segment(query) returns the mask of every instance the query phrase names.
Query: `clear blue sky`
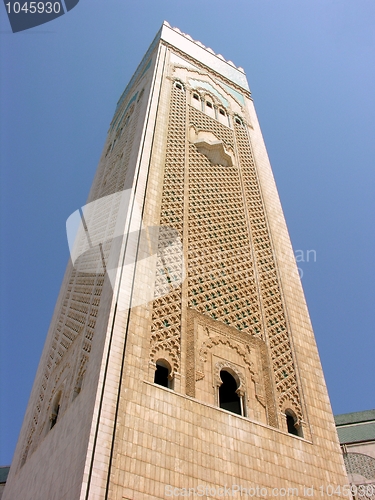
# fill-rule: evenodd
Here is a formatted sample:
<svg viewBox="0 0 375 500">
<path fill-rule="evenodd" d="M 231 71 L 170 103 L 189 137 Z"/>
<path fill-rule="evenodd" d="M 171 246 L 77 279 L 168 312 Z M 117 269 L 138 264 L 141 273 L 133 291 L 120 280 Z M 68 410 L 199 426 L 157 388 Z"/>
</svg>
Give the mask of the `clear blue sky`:
<svg viewBox="0 0 375 500">
<path fill-rule="evenodd" d="M 1 357 L 0 466 L 10 463 L 68 257 L 65 222 L 70 214 L 85 203 L 117 100 L 164 19 L 245 69 L 269 153 L 294 248 L 306 257 L 308 250 L 316 250 L 316 261 L 299 262 L 303 273 L 303 283 L 334 412 L 342 413 L 375 408 L 374 359 L 375 350 L 374 319 L 375 243 L 374 239 L 375 143 L 375 6 L 374 0 L 206 0 L 183 2 L 179 0 L 81 0 L 75 8 L 55 21 L 17 34 L 12 35 L 4 7 L 0 6 L 1 82 Z"/>
</svg>

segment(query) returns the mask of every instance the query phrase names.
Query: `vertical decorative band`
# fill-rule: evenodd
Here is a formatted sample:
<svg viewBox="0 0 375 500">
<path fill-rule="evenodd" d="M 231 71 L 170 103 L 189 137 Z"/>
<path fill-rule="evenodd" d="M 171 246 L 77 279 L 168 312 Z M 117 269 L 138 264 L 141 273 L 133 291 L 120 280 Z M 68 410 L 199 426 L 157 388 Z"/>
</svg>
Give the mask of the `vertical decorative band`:
<svg viewBox="0 0 375 500">
<path fill-rule="evenodd" d="M 118 123 L 117 128 L 110 131 L 99 165 L 88 203 L 98 200 L 110 200 L 97 204 L 97 208 L 90 213 L 90 237 L 95 239 L 96 231 L 107 235 L 101 246 L 102 254 L 99 255 L 96 247 L 84 252 L 71 268 L 66 271 L 69 275 L 65 288 L 62 292 L 64 295 L 54 327 L 48 358 L 44 370 L 38 396 L 38 401 L 34 409 L 22 455 L 20 467 L 26 462 L 28 456 L 35 450 L 50 424 L 51 406 L 55 395 L 61 374 L 67 364 L 71 367 L 69 379 L 65 385 L 61 400 L 60 415 L 64 412 L 80 392 L 88 365 L 105 277 L 102 261 L 106 262 L 111 249 L 112 239 L 119 207 L 119 198 L 108 196 L 122 191 L 124 188 L 138 121 L 141 95 L 135 103 L 134 95 L 131 107 L 125 101 L 123 107 L 126 111 Z M 80 248 L 85 246 L 82 238 L 79 244 Z M 103 210 L 107 214 L 103 218 Z"/>
<path fill-rule="evenodd" d="M 246 201 L 249 217 L 259 282 L 266 333 L 268 339 L 275 381 L 278 397 L 279 411 L 282 411 L 286 401 L 291 404 L 298 418 L 302 421 L 302 410 L 291 346 L 282 295 L 264 206 L 254 160 L 247 131 L 243 124 L 235 122 L 236 141 L 244 183 Z"/>
<path fill-rule="evenodd" d="M 189 155 L 189 221 L 188 270 L 189 286 L 188 293 L 189 307 L 237 329 L 258 337 L 262 336 L 259 299 L 254 276 L 254 265 L 251 253 L 249 234 L 245 216 L 245 208 L 238 168 L 234 165 L 226 166 L 212 163 L 204 154 L 200 153 L 195 144 L 190 144 Z M 197 133 L 204 131 L 214 133 L 227 149 L 234 147 L 234 136 L 232 130 L 190 106 L 189 111 L 190 125 L 194 127 Z"/>
<path fill-rule="evenodd" d="M 173 373 L 180 373 L 181 314 L 182 300 L 181 285 L 175 288 L 171 282 L 169 294 L 164 292 L 165 281 L 172 282 L 174 273 L 182 274 L 182 262 L 181 255 L 164 253 L 158 252 L 155 288 L 155 299 L 153 305 L 151 332 L 151 360 L 155 362 L 161 357 L 166 357 L 171 361 Z M 186 99 L 184 89 L 172 86 L 167 138 L 165 167 L 162 193 L 161 214 L 160 225 L 170 227 L 177 231 L 182 241 L 183 235 L 184 181 L 185 159 L 186 121 Z M 168 237 L 168 231 L 161 231 L 159 238 L 159 248 L 166 247 L 163 238 Z"/>
</svg>

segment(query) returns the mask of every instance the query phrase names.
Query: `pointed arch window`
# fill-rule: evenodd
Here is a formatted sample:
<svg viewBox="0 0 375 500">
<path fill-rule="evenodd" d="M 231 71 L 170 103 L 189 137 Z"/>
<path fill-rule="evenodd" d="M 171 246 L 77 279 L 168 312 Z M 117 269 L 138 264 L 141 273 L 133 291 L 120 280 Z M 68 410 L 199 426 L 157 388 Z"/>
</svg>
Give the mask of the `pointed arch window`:
<svg viewBox="0 0 375 500">
<path fill-rule="evenodd" d="M 167 361 L 163 359 L 159 359 L 156 363 L 156 367 L 154 377 L 154 383 L 161 386 L 171 389 L 173 389 L 173 383 L 172 370 L 170 365 Z"/>
<path fill-rule="evenodd" d="M 184 85 L 181 83 L 183 82 L 181 82 L 177 80 L 177 81 L 174 82 L 174 86 L 179 90 L 184 91 L 185 89 L 184 90 Z"/>
<path fill-rule="evenodd" d="M 222 383 L 219 388 L 219 404 L 220 408 L 224 409 L 231 412 L 239 415 L 243 415 L 243 408 L 242 397 L 238 393 L 239 385 L 231 373 L 224 369 L 220 370 L 220 376 Z"/>
<path fill-rule="evenodd" d="M 52 407 L 52 410 L 50 418 L 50 429 L 51 429 L 56 425 L 60 409 L 61 397 L 61 392 L 59 392 L 54 399 Z"/>
<path fill-rule="evenodd" d="M 205 113 L 212 118 L 216 119 L 216 114 L 213 102 L 209 96 L 206 96 L 205 102 L 204 105 L 205 109 Z"/>
<path fill-rule="evenodd" d="M 234 119 L 235 124 L 239 125 L 240 126 L 244 126 L 243 120 L 238 116 L 236 115 L 235 114 Z"/>
<path fill-rule="evenodd" d="M 288 409 L 285 411 L 286 423 L 288 433 L 293 435 L 303 437 L 302 429 L 295 414 L 292 410 Z"/>
</svg>

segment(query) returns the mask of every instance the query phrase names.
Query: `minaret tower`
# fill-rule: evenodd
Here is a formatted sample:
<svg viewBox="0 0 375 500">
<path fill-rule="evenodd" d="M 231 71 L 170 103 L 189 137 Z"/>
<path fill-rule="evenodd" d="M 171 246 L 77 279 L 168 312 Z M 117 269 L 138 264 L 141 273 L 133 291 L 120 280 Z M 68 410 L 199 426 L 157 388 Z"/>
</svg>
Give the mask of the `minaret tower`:
<svg viewBox="0 0 375 500">
<path fill-rule="evenodd" d="M 2 500 L 68 500 L 131 499 L 150 500 L 187 495 L 214 498 L 233 497 L 263 497 L 345 497 L 346 474 L 315 341 L 283 213 L 244 71 L 192 38 L 164 23 L 118 102 L 87 203 L 68 218 L 67 226 L 71 257 L 59 295 Z"/>
</svg>

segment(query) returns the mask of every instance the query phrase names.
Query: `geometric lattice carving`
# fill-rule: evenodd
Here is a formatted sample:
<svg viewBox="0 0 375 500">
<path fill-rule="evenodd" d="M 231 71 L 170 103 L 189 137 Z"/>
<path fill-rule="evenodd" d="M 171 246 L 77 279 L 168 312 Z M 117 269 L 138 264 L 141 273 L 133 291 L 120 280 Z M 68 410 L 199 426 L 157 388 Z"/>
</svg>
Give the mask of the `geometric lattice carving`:
<svg viewBox="0 0 375 500">
<path fill-rule="evenodd" d="M 236 144 L 240 160 L 240 165 L 244 181 L 244 188 L 248 215 L 251 229 L 253 246 L 256 258 L 256 265 L 259 278 L 260 289 L 265 320 L 265 326 L 268 339 L 276 386 L 279 397 L 279 409 L 281 410 L 286 401 L 292 402 L 298 418 L 302 421 L 302 411 L 300 398 L 298 390 L 295 370 L 285 314 L 271 241 L 258 179 L 248 136 L 245 127 L 235 121 Z"/>
<path fill-rule="evenodd" d="M 188 236 L 188 299 L 190 307 L 219 321 L 257 336 L 261 336 L 262 331 L 259 302 L 254 273 L 248 230 L 244 216 L 245 212 L 238 167 L 232 166 L 212 165 L 208 158 L 199 152 L 194 144 L 189 145 L 189 213 Z M 194 122 L 196 127 L 209 127 L 215 130 L 219 138 L 225 137 L 228 143 L 233 144 L 233 131 L 190 106 L 190 123 Z"/>
<path fill-rule="evenodd" d="M 185 89 L 172 87 L 161 210 L 161 223 L 177 229 L 182 239 L 183 219 L 187 218 L 188 307 L 216 321 L 226 324 L 239 332 L 267 341 L 276 387 L 278 410 L 282 411 L 285 405 L 296 413 L 298 421 L 303 421 L 302 409 L 285 313 L 272 245 L 256 170 L 246 129 L 241 121 L 234 120 L 234 130 L 196 108 L 186 104 Z M 157 278 L 167 266 L 167 271 L 177 271 L 180 264 L 172 260 L 167 264 L 158 260 L 151 332 L 151 358 L 154 362 L 158 352 L 163 351 L 173 360 L 175 370 L 179 372 L 182 298 L 180 287 L 161 297 L 162 279 Z M 186 124 L 190 128 L 188 148 L 188 176 L 185 175 Z M 187 393 L 194 395 L 194 378 L 189 375 L 187 379 Z M 188 340 L 188 365 L 193 363 L 192 351 Z M 197 367 L 197 371 L 188 369 L 198 377 L 203 377 L 202 367 Z M 271 425 L 278 425 L 276 415 L 270 418 Z M 184 202 L 184 187 L 188 190 L 188 200 Z M 240 165 L 236 165 L 234 150 L 238 155 Z M 271 402 L 272 394 L 267 393 L 267 401 Z M 188 111 L 188 124 L 185 118 Z"/>
<path fill-rule="evenodd" d="M 375 479 L 375 459 L 372 457 L 365 454 L 359 453 L 344 453 L 344 461 L 346 469 L 348 474 L 358 474 L 362 476 L 367 479 Z"/>
<path fill-rule="evenodd" d="M 165 246 L 165 231 L 161 231 L 158 244 L 158 258 L 156 268 L 155 297 L 153 305 L 151 332 L 151 349 L 150 356 L 154 363 L 163 352 L 167 353 L 173 364 L 172 371 L 179 373 L 180 369 L 181 308 L 181 286 L 173 289 L 169 293 L 165 293 L 165 276 L 173 276 L 181 282 L 183 262 L 181 258 L 181 251 L 167 253 L 163 250 Z M 169 122 L 166 149 L 166 154 L 161 207 L 161 217 L 160 222 L 161 226 L 168 226 L 176 230 L 182 241 L 184 197 L 185 148 L 186 124 L 186 98 L 184 90 L 174 86 L 171 95 Z"/>
<path fill-rule="evenodd" d="M 88 356 L 83 354 L 79 363 L 79 367 L 77 375 L 75 381 L 72 399 L 73 399 L 77 396 L 78 396 L 81 391 L 84 377 L 87 368 Z"/>
<path fill-rule="evenodd" d="M 70 383 L 66 390 L 71 391 L 71 397 L 64 397 L 64 405 L 71 403 L 80 390 L 91 352 L 91 348 L 105 275 L 102 268 L 102 257 L 95 251 L 84 252 L 84 258 L 77 262 L 71 272 L 65 291 L 65 295 L 58 316 L 47 363 L 40 388 L 39 397 L 33 416 L 21 461 L 21 466 L 25 463 L 28 454 L 36 448 L 47 418 L 47 404 L 55 390 L 58 367 L 69 355 L 81 359 L 77 377 L 72 372 Z M 88 203 L 123 190 L 126 180 L 139 112 L 139 107 L 134 103 L 127 111 L 109 137 L 96 174 Z M 98 213 L 91 213 L 90 235 L 95 238 L 95 231 L 103 231 L 101 224 L 105 224 L 106 240 L 102 245 L 104 263 L 108 261 L 119 205 L 120 198 L 109 207 L 104 207 L 103 203 L 98 205 Z M 103 220 L 99 211 L 105 208 L 108 216 Z M 85 266 L 91 270 L 97 268 L 98 272 L 85 272 Z M 78 246 L 78 255 L 80 248 L 86 243 L 82 241 Z M 65 411 L 66 407 L 60 407 L 60 412 Z M 72 353 L 73 346 L 77 346 Z"/>
</svg>

